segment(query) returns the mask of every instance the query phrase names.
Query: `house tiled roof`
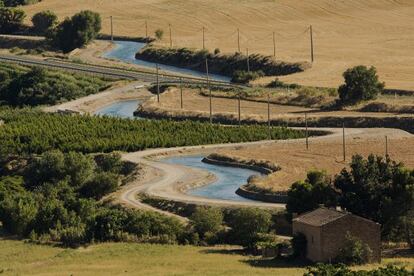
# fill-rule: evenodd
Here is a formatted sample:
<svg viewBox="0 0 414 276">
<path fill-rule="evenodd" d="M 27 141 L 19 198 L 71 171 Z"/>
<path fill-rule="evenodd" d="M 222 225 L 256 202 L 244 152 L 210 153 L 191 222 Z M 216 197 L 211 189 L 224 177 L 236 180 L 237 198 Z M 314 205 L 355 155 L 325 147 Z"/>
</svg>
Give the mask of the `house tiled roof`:
<svg viewBox="0 0 414 276">
<path fill-rule="evenodd" d="M 345 216 L 350 215 L 350 213 L 343 211 L 338 211 L 338 210 L 321 207 L 313 211 L 304 214 L 299 216 L 299 217 L 293 219 L 293 221 L 308 224 L 314 226 L 321 226 L 327 224 Z"/>
</svg>

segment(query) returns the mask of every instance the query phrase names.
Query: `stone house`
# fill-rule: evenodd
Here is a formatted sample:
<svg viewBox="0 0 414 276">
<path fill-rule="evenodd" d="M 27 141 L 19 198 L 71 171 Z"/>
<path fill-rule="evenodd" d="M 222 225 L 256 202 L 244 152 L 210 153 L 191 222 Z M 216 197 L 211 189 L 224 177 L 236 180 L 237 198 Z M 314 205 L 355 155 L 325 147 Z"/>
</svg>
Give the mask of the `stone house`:
<svg viewBox="0 0 414 276">
<path fill-rule="evenodd" d="M 307 258 L 312 261 L 317 262 L 329 262 L 338 256 L 340 250 L 344 244 L 346 235 L 348 232 L 352 235 L 368 245 L 372 250 L 374 262 L 380 262 L 381 258 L 381 241 L 380 224 L 372 221 L 352 214 L 348 212 L 321 207 L 313 211 L 301 215 L 293 219 L 292 225 L 294 234 L 299 232 L 304 234 L 307 239 Z"/>
</svg>

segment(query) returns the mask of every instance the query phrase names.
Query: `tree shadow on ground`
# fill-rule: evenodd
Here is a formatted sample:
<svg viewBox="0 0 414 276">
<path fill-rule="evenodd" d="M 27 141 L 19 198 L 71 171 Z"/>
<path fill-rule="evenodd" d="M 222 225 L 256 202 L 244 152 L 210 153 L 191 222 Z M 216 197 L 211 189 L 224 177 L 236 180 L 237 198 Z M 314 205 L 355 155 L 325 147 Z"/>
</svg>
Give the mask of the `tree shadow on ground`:
<svg viewBox="0 0 414 276">
<path fill-rule="evenodd" d="M 237 255 L 246 255 L 247 253 L 244 249 L 240 248 L 218 248 L 216 249 L 209 249 L 201 250 L 200 253 L 205 254 L 220 254 Z"/>
<path fill-rule="evenodd" d="M 304 268 L 310 265 L 312 265 L 312 262 L 305 260 L 293 260 L 285 258 L 276 258 L 272 259 L 259 259 L 243 260 L 242 262 L 249 264 L 250 266 L 264 268 Z"/>
</svg>

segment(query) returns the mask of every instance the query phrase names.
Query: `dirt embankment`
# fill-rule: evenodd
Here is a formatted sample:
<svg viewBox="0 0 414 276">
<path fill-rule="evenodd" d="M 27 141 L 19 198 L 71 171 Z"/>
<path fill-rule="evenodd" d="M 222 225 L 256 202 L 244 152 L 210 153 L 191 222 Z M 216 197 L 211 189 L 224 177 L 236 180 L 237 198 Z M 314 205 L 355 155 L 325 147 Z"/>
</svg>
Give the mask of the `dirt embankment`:
<svg viewBox="0 0 414 276">
<path fill-rule="evenodd" d="M 363 128 L 382 127 L 402 129 L 414 133 L 414 114 L 402 114 L 371 112 L 362 112 L 350 110 L 332 111 L 322 111 L 314 108 L 310 108 L 275 104 L 270 104 L 270 117 L 272 126 L 282 126 L 305 127 L 305 113 L 307 113 L 308 123 L 308 127 L 341 127 L 344 122 L 346 127 Z M 198 90 L 190 89 L 186 89 L 183 93 L 183 109 L 181 109 L 179 90 L 175 88 L 170 88 L 160 96 L 160 104 L 154 99 L 150 99 L 143 104 L 137 111 L 137 115 L 144 117 L 159 118 L 173 118 L 178 120 L 191 119 L 203 121 L 208 121 L 210 116 L 209 109 L 209 98 L 199 94 Z M 238 114 L 238 99 L 218 97 L 220 98 L 212 98 L 212 105 L 213 121 L 219 123 L 224 123 L 237 124 L 239 119 Z M 240 100 L 240 116 L 241 122 L 251 124 L 260 123 L 262 124 L 267 123 L 268 109 L 267 103 L 259 101 Z"/>
</svg>

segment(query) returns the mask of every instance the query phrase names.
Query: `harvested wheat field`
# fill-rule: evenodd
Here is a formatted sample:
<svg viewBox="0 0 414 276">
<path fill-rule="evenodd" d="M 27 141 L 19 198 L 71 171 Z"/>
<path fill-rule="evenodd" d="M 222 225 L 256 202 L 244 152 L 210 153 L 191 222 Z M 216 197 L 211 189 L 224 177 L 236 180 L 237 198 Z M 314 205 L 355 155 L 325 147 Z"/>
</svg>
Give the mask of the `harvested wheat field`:
<svg viewBox="0 0 414 276">
<path fill-rule="evenodd" d="M 299 143 L 295 141 L 288 143 L 278 143 L 262 146 L 241 148 L 237 150 L 222 150 L 217 153 L 229 155 L 233 157 L 268 160 L 280 166 L 281 170 L 267 177 L 260 179 L 253 183 L 259 188 L 270 191 L 286 191 L 293 182 L 304 179 L 308 170 L 325 170 L 331 175 L 337 174 L 351 161 L 352 155 L 360 154 L 366 157 L 370 154 L 385 156 L 385 136 L 388 136 L 388 151 L 390 158 L 396 161 L 404 163 L 407 167 L 414 168 L 414 136 L 404 131 L 395 129 L 374 129 L 366 129 L 363 134 L 359 133 L 353 133 L 346 136 L 346 162 L 343 161 L 342 139 L 338 137 L 310 139 L 309 150 L 306 150 L 305 142 L 303 140 Z"/>
<path fill-rule="evenodd" d="M 414 55 L 414 25 L 412 19 L 414 15 L 414 0 L 348 0 L 344 1 L 332 0 L 246 0 L 242 1 L 234 0 L 225 1 L 213 0 L 207 1 L 195 0 L 171 1 L 149 0 L 120 0 L 116 1 L 74 0 L 67 6 L 59 0 L 44 0 L 37 4 L 23 7 L 28 14 L 27 22 L 35 12 L 48 9 L 53 10 L 62 19 L 84 9 L 90 9 L 99 12 L 102 16 L 104 33 L 110 33 L 109 15 L 114 17 L 114 31 L 116 35 L 145 36 L 145 19 L 148 23 L 149 35 L 153 35 L 155 29 L 160 28 L 164 30 L 163 45 L 169 45 L 169 33 L 168 24 L 172 25 L 172 42 L 174 46 L 202 48 L 202 28 L 205 27 L 206 47 L 210 49 L 219 48 L 223 52 L 233 52 L 237 50 L 237 28 L 240 28 L 240 47 L 242 52 L 248 48 L 250 53 L 273 54 L 273 42 L 272 33 L 275 32 L 276 54 L 279 59 L 289 61 L 301 61 L 310 60 L 309 25 L 313 24 L 315 44 L 315 62 L 313 68 L 306 72 L 283 78 L 288 81 L 317 86 L 336 86 L 342 82 L 341 73 L 351 66 L 362 64 L 376 66 L 383 81 L 391 88 L 414 89 Z"/>
</svg>

